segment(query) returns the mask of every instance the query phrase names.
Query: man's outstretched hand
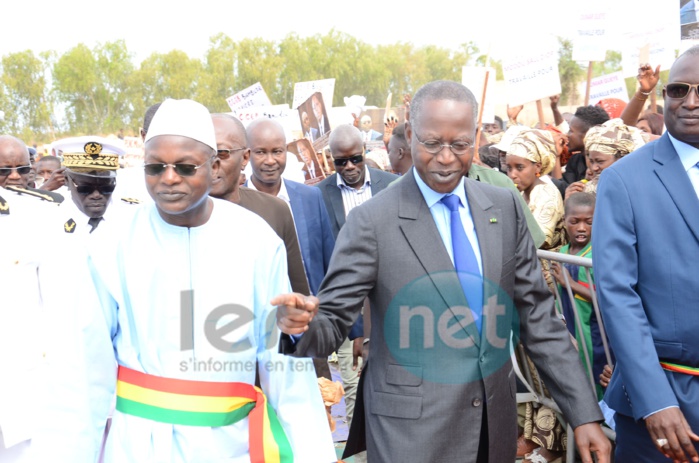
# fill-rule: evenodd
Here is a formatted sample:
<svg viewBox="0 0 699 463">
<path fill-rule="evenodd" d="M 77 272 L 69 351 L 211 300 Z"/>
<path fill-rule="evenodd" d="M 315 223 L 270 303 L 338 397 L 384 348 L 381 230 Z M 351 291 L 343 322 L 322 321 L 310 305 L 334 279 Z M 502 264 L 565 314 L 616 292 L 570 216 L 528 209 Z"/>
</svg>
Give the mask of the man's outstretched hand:
<svg viewBox="0 0 699 463">
<path fill-rule="evenodd" d="M 289 335 L 299 335 L 308 330 L 308 326 L 318 310 L 319 302 L 318 298 L 311 296 L 307 296 L 297 293 L 290 293 L 276 296 L 269 302 L 273 305 L 277 306 L 277 325 L 282 332 Z"/>
</svg>

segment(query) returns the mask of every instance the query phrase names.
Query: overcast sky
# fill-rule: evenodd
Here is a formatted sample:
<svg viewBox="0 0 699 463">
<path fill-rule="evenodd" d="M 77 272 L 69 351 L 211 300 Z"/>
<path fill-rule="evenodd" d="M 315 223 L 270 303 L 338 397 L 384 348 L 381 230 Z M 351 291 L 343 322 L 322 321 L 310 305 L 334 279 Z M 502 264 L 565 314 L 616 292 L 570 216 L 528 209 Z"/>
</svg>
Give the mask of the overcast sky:
<svg viewBox="0 0 699 463">
<path fill-rule="evenodd" d="M 470 40 L 476 41 L 483 53 L 488 51 L 497 59 L 502 59 L 512 49 L 526 42 L 537 48 L 555 42 L 555 36 L 572 37 L 575 30 L 576 11 L 598 1 L 604 4 L 614 31 L 619 33 L 636 28 L 675 21 L 679 26 L 679 0 L 638 2 L 633 0 L 526 0 L 464 1 L 430 0 L 423 2 L 351 0 L 347 2 L 300 0 L 238 0 L 225 2 L 220 0 L 119 0 L 108 2 L 89 0 L 8 0 L 3 3 L 3 24 L 0 28 L 0 55 L 30 49 L 36 52 L 52 50 L 62 53 L 81 42 L 91 47 L 99 42 L 124 39 L 136 65 L 152 53 L 179 49 L 194 57 L 202 58 L 209 45 L 209 38 L 221 31 L 235 40 L 254 37 L 278 40 L 293 32 L 301 36 L 325 34 L 334 28 L 371 44 L 410 42 L 418 46 L 435 45 L 453 49 Z M 613 49 L 620 49 L 623 41 L 620 36 L 611 39 Z"/>
<path fill-rule="evenodd" d="M 206 0 L 118 0 L 110 2 L 100 2 L 93 0 L 17 0 L 4 2 L 3 13 L 5 20 L 0 28 L 0 55 L 27 49 L 35 51 L 53 50 L 63 52 L 81 42 L 91 46 L 98 42 L 124 38 L 136 64 L 155 51 L 163 53 L 178 48 L 193 57 L 202 57 L 209 44 L 209 38 L 221 31 L 237 41 L 250 36 L 278 40 L 293 32 L 303 36 L 328 33 L 333 27 L 371 44 L 410 42 L 420 46 L 431 44 L 454 49 L 468 40 L 475 40 L 484 52 L 489 49 L 497 58 L 512 43 L 530 39 L 546 30 L 552 35 L 570 35 L 573 6 L 583 2 L 530 0 L 463 1 L 431 0 L 423 2 L 353 0 L 346 2 L 333 1 L 285 0 L 222 1 Z M 639 11 L 639 3 L 628 0 L 614 0 L 610 5 L 631 4 L 624 16 Z"/>
</svg>

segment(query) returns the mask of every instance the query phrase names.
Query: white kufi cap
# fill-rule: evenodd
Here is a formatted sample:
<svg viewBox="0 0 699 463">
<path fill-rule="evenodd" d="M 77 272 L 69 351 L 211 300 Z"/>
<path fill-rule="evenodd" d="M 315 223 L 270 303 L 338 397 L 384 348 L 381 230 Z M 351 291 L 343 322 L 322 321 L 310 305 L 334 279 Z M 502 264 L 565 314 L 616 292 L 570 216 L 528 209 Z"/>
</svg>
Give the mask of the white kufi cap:
<svg viewBox="0 0 699 463">
<path fill-rule="evenodd" d="M 214 128 L 211 116 L 206 107 L 195 101 L 187 99 L 168 99 L 163 102 L 154 115 L 148 130 L 145 142 L 155 137 L 165 135 L 175 135 L 187 137 L 200 142 L 216 151 L 217 147 Z"/>
</svg>

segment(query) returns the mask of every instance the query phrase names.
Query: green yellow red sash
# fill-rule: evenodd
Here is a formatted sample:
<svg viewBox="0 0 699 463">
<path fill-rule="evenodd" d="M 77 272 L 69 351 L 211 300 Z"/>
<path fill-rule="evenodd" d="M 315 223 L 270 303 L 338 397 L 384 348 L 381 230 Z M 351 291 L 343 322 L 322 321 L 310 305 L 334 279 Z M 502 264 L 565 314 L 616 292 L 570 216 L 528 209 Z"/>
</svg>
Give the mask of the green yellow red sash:
<svg viewBox="0 0 699 463">
<path fill-rule="evenodd" d="M 699 376 L 699 368 L 690 367 L 672 363 L 666 362 L 660 362 L 662 368 L 666 370 L 695 376 Z"/>
<path fill-rule="evenodd" d="M 147 374 L 119 365 L 117 387 L 117 400 L 116 409 L 120 412 L 160 422 L 182 425 L 214 427 L 227 426 L 249 416 L 249 442 L 251 463 L 293 463 L 293 454 L 290 444 L 274 410 L 268 406 L 266 397 L 260 388 L 245 383 L 233 382 L 229 383 L 185 380 L 166 378 Z"/>
</svg>

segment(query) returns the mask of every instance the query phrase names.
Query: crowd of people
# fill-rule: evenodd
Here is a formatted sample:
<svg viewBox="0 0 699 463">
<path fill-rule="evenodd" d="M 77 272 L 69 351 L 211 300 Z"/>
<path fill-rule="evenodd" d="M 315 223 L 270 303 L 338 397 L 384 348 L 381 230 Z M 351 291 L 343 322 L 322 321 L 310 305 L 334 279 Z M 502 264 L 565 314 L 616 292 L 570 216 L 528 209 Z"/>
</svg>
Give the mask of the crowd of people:
<svg viewBox="0 0 699 463">
<path fill-rule="evenodd" d="M 659 81 L 659 68 L 639 67 L 639 88 L 628 104 L 606 100 L 561 115 L 557 97 L 550 98 L 553 123 L 527 127 L 517 121 L 521 107 L 508 109 L 508 118 L 478 127 L 477 101 L 469 89 L 453 81 L 431 81 L 405 100 L 406 122 L 388 119 L 383 134 L 371 128 L 371 118 L 302 133 L 311 142 L 329 131 L 327 151 L 316 152 L 325 179 L 294 182 L 309 155 L 304 143 L 302 164 L 289 152 L 284 128 L 274 119 L 257 119 L 246 127 L 233 115 L 212 113 L 193 100 L 166 100 L 149 108 L 143 120 L 144 164 L 135 176 L 120 168 L 121 144 L 96 135 L 55 141 L 52 155 L 41 156 L 12 135 L 0 135 L 0 272 L 4 301 L 0 313 L 0 462 L 338 462 L 332 440 L 329 408 L 343 389 L 350 432 L 343 457 L 372 462 L 561 462 L 573 437 L 582 462 L 610 462 L 613 446 L 602 427 L 615 429 L 614 454 L 618 462 L 699 461 L 699 286 L 699 46 L 678 57 L 663 89 L 664 107 L 644 107 Z M 559 410 L 537 403 L 516 403 L 516 393 L 527 389 L 514 370 L 529 370 Z M 593 260 L 594 269 L 537 258 L 537 249 Z M 328 358 L 336 353 L 343 386 L 327 393 L 332 378 Z M 367 151 L 367 143 L 383 139 L 385 153 Z M 147 195 L 131 195 L 134 181 Z"/>
</svg>

